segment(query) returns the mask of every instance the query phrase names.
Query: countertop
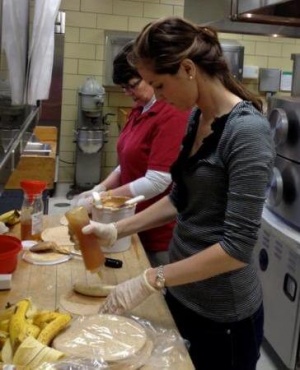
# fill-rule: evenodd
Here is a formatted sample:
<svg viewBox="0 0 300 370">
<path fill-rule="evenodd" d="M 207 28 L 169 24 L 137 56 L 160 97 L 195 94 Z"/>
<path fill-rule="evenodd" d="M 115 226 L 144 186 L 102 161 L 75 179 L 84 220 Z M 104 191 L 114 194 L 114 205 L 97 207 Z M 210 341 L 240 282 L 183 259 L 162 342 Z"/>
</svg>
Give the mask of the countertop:
<svg viewBox="0 0 300 370">
<path fill-rule="evenodd" d="M 17 268 L 12 277 L 12 286 L 11 290 L 5 291 L 0 291 L 0 308 L 4 308 L 7 302 L 13 303 L 25 297 L 30 297 L 35 305 L 39 308 L 54 310 L 58 308 L 63 311 L 68 310 L 76 316 L 78 310 L 80 312 L 88 311 L 96 314 L 103 298 L 84 297 L 74 292 L 72 288 L 75 281 L 95 283 L 99 282 L 99 276 L 96 274 L 92 274 L 85 270 L 82 259 L 75 257 L 66 262 L 54 265 L 48 266 L 33 265 L 22 260 L 21 255 Z M 102 279 L 104 283 L 114 285 L 137 275 L 150 266 L 146 255 L 138 237 L 135 234 L 132 238 L 132 245 L 127 251 L 120 253 L 114 253 L 106 254 L 107 257 L 117 258 L 123 260 L 123 267 L 119 269 L 114 269 L 107 267 L 103 267 L 102 272 Z M 130 313 L 139 318 L 148 320 L 155 326 L 170 329 L 177 329 L 169 310 L 161 293 L 155 293 Z M 184 346 L 182 345 L 185 360 L 180 367 L 174 365 L 171 369 L 184 370 L 195 369 Z M 44 228 L 58 225 L 62 215 L 50 215 L 44 216 Z M 11 234 L 20 237 L 20 225 L 18 224 L 11 229 Z"/>
</svg>

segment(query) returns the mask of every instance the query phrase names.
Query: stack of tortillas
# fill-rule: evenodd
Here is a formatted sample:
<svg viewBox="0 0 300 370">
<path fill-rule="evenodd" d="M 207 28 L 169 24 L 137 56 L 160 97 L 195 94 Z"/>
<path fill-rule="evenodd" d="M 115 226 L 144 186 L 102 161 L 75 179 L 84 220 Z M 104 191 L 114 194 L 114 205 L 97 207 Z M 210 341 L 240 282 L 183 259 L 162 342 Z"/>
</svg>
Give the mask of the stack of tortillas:
<svg viewBox="0 0 300 370">
<path fill-rule="evenodd" d="M 74 321 L 68 329 L 54 339 L 53 346 L 56 349 L 63 352 L 67 355 L 81 357 L 104 362 L 108 364 L 110 369 L 138 369 L 145 363 L 151 354 L 153 347 L 152 341 L 148 337 L 145 328 L 135 320 L 120 315 L 98 314 L 100 315 L 85 316 Z"/>
</svg>

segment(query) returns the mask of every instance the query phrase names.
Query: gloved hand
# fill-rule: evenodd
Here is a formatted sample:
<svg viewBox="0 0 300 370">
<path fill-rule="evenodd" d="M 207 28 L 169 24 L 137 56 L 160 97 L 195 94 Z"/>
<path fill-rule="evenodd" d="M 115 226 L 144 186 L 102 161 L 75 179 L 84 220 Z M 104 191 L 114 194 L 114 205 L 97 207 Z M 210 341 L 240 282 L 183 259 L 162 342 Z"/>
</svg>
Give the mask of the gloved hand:
<svg viewBox="0 0 300 370">
<path fill-rule="evenodd" d="M 118 233 L 116 226 L 114 223 L 105 224 L 97 222 L 90 220 L 90 223 L 82 228 L 82 233 L 85 234 L 92 234 L 92 233 L 97 236 L 100 240 L 101 245 L 105 247 L 109 247 L 113 246 L 117 239 Z"/>
<path fill-rule="evenodd" d="M 145 270 L 143 274 L 117 285 L 115 289 L 109 294 L 103 305 L 100 309 L 99 313 L 122 314 L 126 312 L 131 310 L 140 304 L 153 293 L 158 291 L 152 286 L 150 284 L 147 279 L 147 270 Z"/>
<path fill-rule="evenodd" d="M 87 209 L 88 213 L 91 213 L 94 199 L 93 198 L 92 194 L 94 193 L 92 192 L 100 193 L 106 191 L 106 187 L 100 184 L 89 190 L 81 193 L 73 198 L 71 205 L 72 207 L 81 206 L 82 206 Z"/>
</svg>

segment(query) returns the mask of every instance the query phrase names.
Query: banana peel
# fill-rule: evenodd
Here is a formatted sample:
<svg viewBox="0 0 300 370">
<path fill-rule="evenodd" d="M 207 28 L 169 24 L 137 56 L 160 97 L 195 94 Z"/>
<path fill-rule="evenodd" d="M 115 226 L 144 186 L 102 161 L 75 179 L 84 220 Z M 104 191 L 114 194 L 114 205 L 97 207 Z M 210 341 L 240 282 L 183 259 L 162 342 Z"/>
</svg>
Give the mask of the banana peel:
<svg viewBox="0 0 300 370">
<path fill-rule="evenodd" d="M 0 222 L 2 222 L 7 226 L 12 226 L 16 224 L 21 221 L 20 220 L 21 213 L 20 211 L 15 209 L 16 210 L 11 210 L 0 215 Z"/>
<path fill-rule="evenodd" d="M 25 369 L 32 370 L 36 369 L 40 365 L 45 362 L 54 362 L 58 360 L 63 357 L 64 357 L 64 353 L 57 350 L 49 347 L 41 343 L 33 337 L 28 336 L 20 345 L 15 353 L 13 357 L 12 363 L 15 365 L 24 366 Z"/>
</svg>

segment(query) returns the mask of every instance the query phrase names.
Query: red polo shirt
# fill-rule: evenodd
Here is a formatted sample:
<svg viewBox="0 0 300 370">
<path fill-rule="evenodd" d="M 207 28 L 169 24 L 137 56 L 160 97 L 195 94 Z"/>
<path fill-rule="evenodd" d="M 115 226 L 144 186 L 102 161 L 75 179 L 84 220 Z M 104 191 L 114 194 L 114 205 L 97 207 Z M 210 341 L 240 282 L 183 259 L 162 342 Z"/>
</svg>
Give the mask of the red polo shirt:
<svg viewBox="0 0 300 370">
<path fill-rule="evenodd" d="M 185 133 L 189 112 L 182 112 L 167 103 L 163 101 L 156 101 L 149 110 L 141 114 L 142 107 L 133 108 L 125 125 L 119 137 L 117 145 L 118 160 L 121 167 L 121 185 L 129 183 L 137 179 L 145 176 L 147 170 L 154 170 L 158 171 L 169 172 L 171 165 L 178 155 L 182 139 Z M 156 251 L 167 250 L 172 234 L 174 223 L 169 224 L 143 232 L 139 233 L 143 245 L 147 250 Z M 167 189 L 165 192 L 151 199 L 137 205 L 137 212 L 141 211 L 167 194 L 170 189 Z"/>
</svg>

